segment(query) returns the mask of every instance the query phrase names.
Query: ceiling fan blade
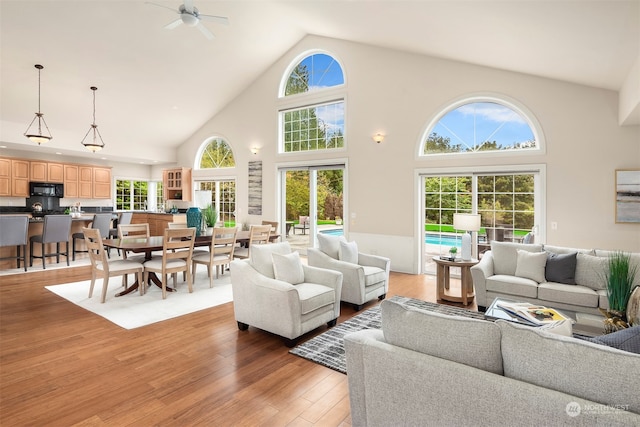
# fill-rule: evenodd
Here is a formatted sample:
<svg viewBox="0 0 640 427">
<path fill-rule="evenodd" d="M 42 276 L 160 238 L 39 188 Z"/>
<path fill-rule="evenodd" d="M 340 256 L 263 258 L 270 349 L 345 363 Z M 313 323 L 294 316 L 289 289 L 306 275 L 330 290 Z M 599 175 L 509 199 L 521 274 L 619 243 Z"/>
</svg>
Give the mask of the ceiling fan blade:
<svg viewBox="0 0 640 427">
<path fill-rule="evenodd" d="M 205 20 L 220 23 L 218 24 L 229 25 L 229 20 L 227 17 L 219 16 L 206 15 L 200 14 L 199 17 L 203 20 Z"/>
<path fill-rule="evenodd" d="M 198 22 L 197 28 L 198 28 L 205 37 L 209 40 L 213 40 L 215 36 L 214 35 L 214 34 L 209 31 L 201 22 Z"/>
<path fill-rule="evenodd" d="M 148 4 L 164 8 L 170 10 L 175 13 L 180 13 L 174 9 L 167 6 L 151 2 L 146 2 L 144 3 Z"/>
<path fill-rule="evenodd" d="M 184 0 L 184 6 L 185 10 L 191 14 L 193 14 L 194 13 L 194 9 L 193 0 Z"/>
<path fill-rule="evenodd" d="M 175 28 L 182 24 L 183 22 L 181 18 L 176 19 L 178 20 L 173 21 L 165 26 L 164 29 L 166 29 L 170 30 Z"/>
</svg>

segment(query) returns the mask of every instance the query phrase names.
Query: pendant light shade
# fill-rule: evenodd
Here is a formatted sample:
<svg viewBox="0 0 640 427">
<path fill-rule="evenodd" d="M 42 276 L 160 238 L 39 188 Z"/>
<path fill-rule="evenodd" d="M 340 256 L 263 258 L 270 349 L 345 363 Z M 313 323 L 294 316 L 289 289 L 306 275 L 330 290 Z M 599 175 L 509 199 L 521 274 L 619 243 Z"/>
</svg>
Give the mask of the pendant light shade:
<svg viewBox="0 0 640 427">
<path fill-rule="evenodd" d="M 99 132 L 98 127 L 95 122 L 95 92 L 98 88 L 93 86 L 89 88 L 93 91 L 93 122 L 90 126 L 88 131 L 83 138 L 82 143 L 85 147 L 94 153 L 101 150 L 105 145 Z"/>
<path fill-rule="evenodd" d="M 48 142 L 53 138 L 40 110 L 40 72 L 44 67 L 37 63 L 34 68 L 38 69 L 38 111 L 24 134 L 29 139 L 39 145 Z M 43 134 L 43 127 L 45 131 Z"/>
</svg>

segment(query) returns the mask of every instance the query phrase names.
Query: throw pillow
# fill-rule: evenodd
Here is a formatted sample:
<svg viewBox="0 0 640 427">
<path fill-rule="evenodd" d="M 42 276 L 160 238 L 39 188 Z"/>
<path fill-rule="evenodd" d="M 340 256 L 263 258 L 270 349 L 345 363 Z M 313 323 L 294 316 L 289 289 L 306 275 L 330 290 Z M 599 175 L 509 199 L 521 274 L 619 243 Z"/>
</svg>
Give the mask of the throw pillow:
<svg viewBox="0 0 640 427">
<path fill-rule="evenodd" d="M 356 242 L 345 242 L 341 241 L 339 251 L 339 260 L 354 264 L 358 264 L 358 250 Z"/>
<path fill-rule="evenodd" d="M 580 253 L 578 253 L 577 258 L 575 280 L 576 284 L 586 286 L 595 290 L 606 290 L 606 281 L 605 277 L 608 266 L 608 258 L 588 255 Z"/>
<path fill-rule="evenodd" d="M 599 344 L 605 345 L 622 350 L 640 354 L 640 325 L 632 327 L 608 334 L 586 339 L 589 341 Z"/>
<path fill-rule="evenodd" d="M 318 233 L 317 235 L 319 246 L 320 251 L 321 251 L 332 258 L 339 259 L 340 242 L 346 242 L 345 236 L 335 236 Z"/>
<path fill-rule="evenodd" d="M 256 270 L 263 275 L 273 279 L 275 278 L 274 274 L 272 256 L 273 253 L 284 254 L 288 254 L 292 252 L 288 241 L 278 243 L 259 245 L 255 245 L 251 248 L 250 257 L 250 263 L 253 267 Z"/>
<path fill-rule="evenodd" d="M 544 252 L 530 252 L 519 249 L 517 251 L 517 261 L 515 275 L 519 277 L 527 278 L 535 281 L 539 283 L 545 282 L 545 268 L 547 260 L 547 254 Z"/>
<path fill-rule="evenodd" d="M 559 254 L 551 252 L 548 252 L 545 273 L 546 280 L 549 282 L 553 282 L 566 284 L 575 285 L 575 274 L 577 259 L 577 252 L 566 254 Z"/>
<path fill-rule="evenodd" d="M 298 251 L 287 254 L 283 254 L 273 253 L 272 256 L 275 279 L 283 281 L 294 285 L 299 284 L 304 282 L 304 272 Z"/>
</svg>

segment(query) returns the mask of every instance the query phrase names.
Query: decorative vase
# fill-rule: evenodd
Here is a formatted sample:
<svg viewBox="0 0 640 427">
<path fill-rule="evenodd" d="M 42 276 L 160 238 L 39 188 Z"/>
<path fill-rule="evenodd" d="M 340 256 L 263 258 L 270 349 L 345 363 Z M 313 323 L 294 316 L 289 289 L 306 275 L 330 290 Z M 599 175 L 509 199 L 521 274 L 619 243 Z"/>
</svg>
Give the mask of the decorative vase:
<svg viewBox="0 0 640 427">
<path fill-rule="evenodd" d="M 601 313 L 605 316 L 604 323 L 604 333 L 606 334 L 618 331 L 629 327 L 629 324 L 627 322 L 626 313 L 622 311 L 612 310 L 607 310 L 599 309 Z"/>
<path fill-rule="evenodd" d="M 187 226 L 190 228 L 196 228 L 196 236 L 200 236 L 201 232 L 201 228 L 202 214 L 198 207 L 191 207 L 186 211 L 187 221 Z"/>
<path fill-rule="evenodd" d="M 635 326 L 640 325 L 640 286 L 636 286 L 632 292 L 630 296 L 627 304 L 626 315 L 627 320 L 630 326 Z"/>
</svg>

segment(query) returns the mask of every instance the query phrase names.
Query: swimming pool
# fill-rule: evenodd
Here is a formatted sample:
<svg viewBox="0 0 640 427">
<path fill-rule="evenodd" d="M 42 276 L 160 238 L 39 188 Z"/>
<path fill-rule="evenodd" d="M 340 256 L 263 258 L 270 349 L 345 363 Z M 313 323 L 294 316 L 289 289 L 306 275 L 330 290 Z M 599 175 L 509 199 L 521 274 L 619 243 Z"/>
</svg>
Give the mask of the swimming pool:
<svg viewBox="0 0 640 427">
<path fill-rule="evenodd" d="M 425 236 L 425 243 L 429 244 L 446 246 L 449 247 L 454 246 L 461 247 L 461 241 L 460 237 L 453 236 L 449 235 L 444 235 L 428 233 Z M 343 229 L 329 229 L 325 230 L 321 230 L 320 233 L 330 235 L 334 235 L 336 236 L 343 235 Z"/>
</svg>

